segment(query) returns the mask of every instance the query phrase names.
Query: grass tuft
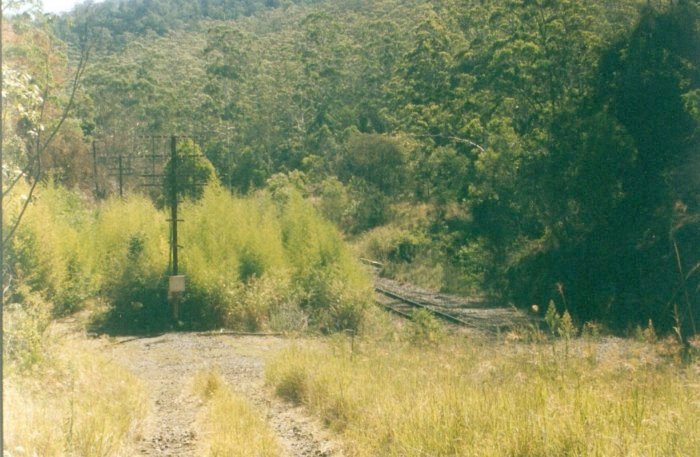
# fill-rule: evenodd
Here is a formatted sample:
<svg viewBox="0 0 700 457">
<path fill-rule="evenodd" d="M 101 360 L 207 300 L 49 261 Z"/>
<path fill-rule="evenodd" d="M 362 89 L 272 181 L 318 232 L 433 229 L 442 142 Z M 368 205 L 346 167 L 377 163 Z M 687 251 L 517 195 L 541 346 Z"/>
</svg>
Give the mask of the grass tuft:
<svg viewBox="0 0 700 457">
<path fill-rule="evenodd" d="M 199 455 L 214 457 L 271 457 L 281 455 L 281 448 L 274 435 L 264 420 L 258 415 L 247 401 L 235 393 L 226 385 L 217 368 L 197 373 L 194 382 L 194 390 L 206 403 L 201 421 L 205 430 L 205 441 L 200 448 Z"/>
</svg>

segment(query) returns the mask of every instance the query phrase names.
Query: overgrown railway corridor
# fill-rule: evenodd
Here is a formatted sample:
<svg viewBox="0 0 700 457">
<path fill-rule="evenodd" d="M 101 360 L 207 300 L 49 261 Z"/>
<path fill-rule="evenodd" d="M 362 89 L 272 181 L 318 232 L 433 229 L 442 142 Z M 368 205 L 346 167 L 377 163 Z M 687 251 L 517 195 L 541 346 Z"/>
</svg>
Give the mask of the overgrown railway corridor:
<svg viewBox="0 0 700 457">
<path fill-rule="evenodd" d="M 190 332 L 192 333 L 169 333 L 152 337 L 121 337 L 109 340 L 101 339 L 93 341 L 112 359 L 129 370 L 144 383 L 149 400 L 147 416 L 130 452 L 134 455 L 157 457 L 193 456 L 201 455 L 206 442 L 206 427 L 202 426 L 201 412 L 205 402 L 195 393 L 193 385 L 196 375 L 213 370 L 217 371 L 231 390 L 247 400 L 276 436 L 284 456 L 295 457 L 342 456 L 341 447 L 319 421 L 308 414 L 304 408 L 278 398 L 264 380 L 265 363 L 267 356 L 299 342 L 295 339 L 266 335 L 262 336 Z M 447 296 L 430 292 L 411 285 L 375 277 L 378 292 L 389 290 L 406 300 L 424 303 L 432 309 L 443 309 L 466 320 L 458 320 L 462 328 L 485 335 L 517 326 L 527 325 L 531 318 L 513 309 L 489 305 L 482 299 Z M 388 307 L 381 299 L 381 293 L 376 296 L 379 304 Z M 455 331 L 459 328 L 446 322 L 447 327 Z"/>
</svg>

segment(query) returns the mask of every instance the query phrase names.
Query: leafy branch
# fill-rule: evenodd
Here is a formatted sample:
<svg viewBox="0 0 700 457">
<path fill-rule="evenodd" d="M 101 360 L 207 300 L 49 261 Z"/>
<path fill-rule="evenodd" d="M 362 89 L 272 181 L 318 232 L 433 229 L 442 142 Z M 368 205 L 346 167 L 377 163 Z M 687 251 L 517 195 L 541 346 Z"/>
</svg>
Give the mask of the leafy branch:
<svg viewBox="0 0 700 457">
<path fill-rule="evenodd" d="M 3 199 L 7 196 L 21 178 L 24 177 L 32 183 L 28 194 L 16 219 L 13 223 L 7 234 L 2 240 L 3 246 L 7 246 L 15 234 L 31 201 L 37 186 L 43 176 L 42 157 L 57 135 L 68 117 L 74 105 L 77 92 L 82 78 L 88 63 L 92 47 L 87 39 L 81 39 L 80 55 L 76 69 L 72 79 L 69 98 L 61 113 L 58 121 L 51 130 L 46 139 L 42 141 L 41 130 L 37 133 L 30 156 L 25 167 L 2 194 Z M 40 120 L 44 119 L 47 101 L 49 97 L 50 86 L 47 78 L 46 86 L 44 87 L 40 111 Z M 87 37 L 87 31 L 88 27 L 86 22 L 84 36 Z"/>
</svg>

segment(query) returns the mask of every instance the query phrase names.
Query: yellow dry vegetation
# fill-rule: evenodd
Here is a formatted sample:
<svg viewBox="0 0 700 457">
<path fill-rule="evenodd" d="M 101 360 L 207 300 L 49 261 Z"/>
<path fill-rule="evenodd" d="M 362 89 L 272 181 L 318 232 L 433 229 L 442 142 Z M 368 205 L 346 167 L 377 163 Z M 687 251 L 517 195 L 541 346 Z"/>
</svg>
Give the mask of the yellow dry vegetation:
<svg viewBox="0 0 700 457">
<path fill-rule="evenodd" d="M 562 343 L 488 342 L 473 338 L 454 337 L 432 346 L 372 341 L 350 343 L 340 339 L 312 347 L 295 347 L 282 351 L 267 365 L 267 379 L 280 396 L 305 405 L 342 436 L 349 456 L 682 456 L 699 455 L 700 442 L 700 365 L 683 365 L 668 353 L 668 345 L 654 346 L 641 342 L 613 339 L 571 341 L 567 350 Z"/>
<path fill-rule="evenodd" d="M 193 390 L 206 403 L 200 418 L 204 438 L 198 454 L 202 456 L 213 457 L 275 457 L 281 455 L 281 448 L 274 434 L 264 420 L 244 398 L 233 392 L 225 382 L 216 368 L 199 372 L 195 377 L 193 383 Z"/>
<path fill-rule="evenodd" d="M 22 373 L 11 373 L 6 380 L 5 415 L 5 455 L 14 457 L 25 456 L 59 457 L 74 456 L 107 457 L 130 456 L 127 445 L 137 435 L 146 412 L 146 396 L 142 385 L 131 373 L 101 355 L 98 350 L 87 346 L 84 342 L 61 337 L 46 347 L 48 353 L 43 362 Z"/>
</svg>

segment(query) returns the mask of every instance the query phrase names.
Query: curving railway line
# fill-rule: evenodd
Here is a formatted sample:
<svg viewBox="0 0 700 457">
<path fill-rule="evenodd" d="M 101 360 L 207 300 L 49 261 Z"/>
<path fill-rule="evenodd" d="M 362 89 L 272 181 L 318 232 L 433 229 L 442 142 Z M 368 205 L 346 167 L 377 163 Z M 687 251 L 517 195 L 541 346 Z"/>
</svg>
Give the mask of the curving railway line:
<svg viewBox="0 0 700 457">
<path fill-rule="evenodd" d="M 364 263 L 372 267 L 377 275 L 375 282 L 375 300 L 379 306 L 392 313 L 407 319 L 411 319 L 414 312 L 421 309 L 426 310 L 439 319 L 454 327 L 472 329 L 487 333 L 498 333 L 531 325 L 536 321 L 533 317 L 513 307 L 495 305 L 485 297 L 462 297 L 437 293 L 425 290 L 409 284 L 402 283 L 377 276 L 381 267 L 380 263 L 363 259 Z"/>
<path fill-rule="evenodd" d="M 393 300 L 391 302 L 387 302 L 380 300 L 376 300 L 379 304 L 389 311 L 406 318 L 411 319 L 413 311 L 417 309 L 425 309 L 435 316 L 451 323 L 465 326 L 469 326 L 469 323 L 427 304 L 421 303 L 409 298 L 402 296 L 395 292 L 376 286 L 374 291 Z"/>
</svg>

